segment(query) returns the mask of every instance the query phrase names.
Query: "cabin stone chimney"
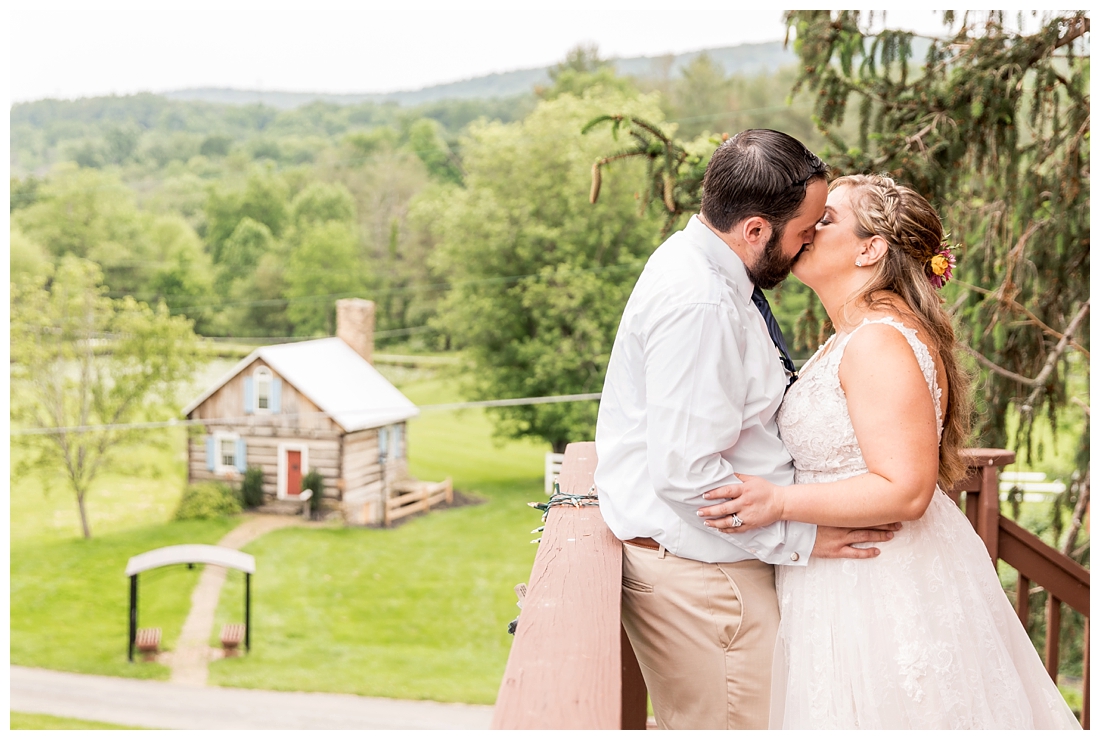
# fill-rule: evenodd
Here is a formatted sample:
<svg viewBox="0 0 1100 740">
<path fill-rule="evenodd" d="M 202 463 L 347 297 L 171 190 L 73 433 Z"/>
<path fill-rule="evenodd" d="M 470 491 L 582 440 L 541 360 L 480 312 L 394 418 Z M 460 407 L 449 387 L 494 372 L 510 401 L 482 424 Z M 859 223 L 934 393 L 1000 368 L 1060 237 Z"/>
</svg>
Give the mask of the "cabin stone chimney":
<svg viewBox="0 0 1100 740">
<path fill-rule="evenodd" d="M 342 299 L 336 301 L 336 335 L 352 348 L 368 362 L 372 364 L 374 328 L 375 324 L 375 304 L 371 301 L 363 299 Z"/>
</svg>

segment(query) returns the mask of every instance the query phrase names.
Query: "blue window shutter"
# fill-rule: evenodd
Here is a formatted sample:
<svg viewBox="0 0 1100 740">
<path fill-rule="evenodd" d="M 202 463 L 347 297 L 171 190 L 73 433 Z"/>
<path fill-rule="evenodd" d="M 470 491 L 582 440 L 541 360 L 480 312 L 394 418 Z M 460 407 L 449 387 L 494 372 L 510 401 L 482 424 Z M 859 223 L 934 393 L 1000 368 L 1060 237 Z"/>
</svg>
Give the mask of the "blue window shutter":
<svg viewBox="0 0 1100 740">
<path fill-rule="evenodd" d="M 236 466 L 239 472 L 243 473 L 247 470 L 246 451 L 246 442 L 244 438 L 238 438 L 236 442 Z"/>
<path fill-rule="evenodd" d="M 388 428 L 383 427 L 378 430 L 379 446 L 379 451 L 380 455 L 386 455 L 388 451 Z"/>
<path fill-rule="evenodd" d="M 254 394 L 253 387 L 253 378 L 249 376 L 244 378 L 244 411 L 247 415 L 253 413 Z"/>
<path fill-rule="evenodd" d="M 271 397 L 269 402 L 269 406 L 272 413 L 280 413 L 281 405 L 281 379 L 273 377 L 271 381 Z"/>
<path fill-rule="evenodd" d="M 215 439 L 213 435 L 206 435 L 206 459 L 207 469 L 211 472 L 215 470 L 216 460 L 216 456 Z"/>
</svg>

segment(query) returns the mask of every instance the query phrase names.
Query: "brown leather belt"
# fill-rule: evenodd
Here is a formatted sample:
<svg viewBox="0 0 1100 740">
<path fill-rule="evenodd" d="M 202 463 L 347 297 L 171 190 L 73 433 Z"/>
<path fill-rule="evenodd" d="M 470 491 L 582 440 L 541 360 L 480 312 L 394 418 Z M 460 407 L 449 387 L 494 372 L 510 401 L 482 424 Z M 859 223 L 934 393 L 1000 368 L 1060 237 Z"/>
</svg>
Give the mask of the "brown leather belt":
<svg viewBox="0 0 1100 740">
<path fill-rule="evenodd" d="M 641 537 L 623 541 L 627 544 L 653 550 L 660 550 L 661 546 L 660 544 L 651 538 L 647 537 Z"/>
</svg>

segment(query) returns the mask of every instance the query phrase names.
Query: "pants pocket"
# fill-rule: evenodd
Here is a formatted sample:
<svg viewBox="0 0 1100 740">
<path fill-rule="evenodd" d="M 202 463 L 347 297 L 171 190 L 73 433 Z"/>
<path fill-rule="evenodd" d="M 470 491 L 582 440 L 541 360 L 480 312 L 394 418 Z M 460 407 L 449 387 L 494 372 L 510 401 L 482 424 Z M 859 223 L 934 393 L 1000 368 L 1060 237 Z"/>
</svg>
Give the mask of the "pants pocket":
<svg viewBox="0 0 1100 740">
<path fill-rule="evenodd" d="M 653 593 L 653 586 L 626 576 L 624 576 L 622 580 L 622 585 L 625 590 L 628 590 L 641 593 Z"/>
</svg>

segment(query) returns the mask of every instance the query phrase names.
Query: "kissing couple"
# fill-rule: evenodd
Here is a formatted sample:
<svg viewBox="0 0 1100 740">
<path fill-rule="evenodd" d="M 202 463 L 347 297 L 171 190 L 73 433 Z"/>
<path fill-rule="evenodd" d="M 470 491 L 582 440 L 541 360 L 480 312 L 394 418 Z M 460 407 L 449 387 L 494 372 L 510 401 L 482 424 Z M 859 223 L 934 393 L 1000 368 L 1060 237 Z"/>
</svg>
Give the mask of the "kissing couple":
<svg viewBox="0 0 1100 740">
<path fill-rule="evenodd" d="M 706 169 L 701 211 L 654 252 L 632 291 L 617 332 L 598 413 L 596 482 L 603 518 L 623 543 L 622 619 L 651 697 L 657 725 L 669 729 L 1079 729 L 1079 725 L 1047 673 L 1005 594 L 981 539 L 944 491 L 966 474 L 960 450 L 968 435 L 969 390 L 951 322 L 936 291 L 950 274 L 951 257 L 937 213 L 923 196 L 885 176 L 849 175 L 827 182 L 826 165 L 794 138 L 774 130 L 746 130 L 720 145 Z M 836 332 L 797 373 L 763 291 L 777 286 L 791 271 L 818 295 Z"/>
</svg>

